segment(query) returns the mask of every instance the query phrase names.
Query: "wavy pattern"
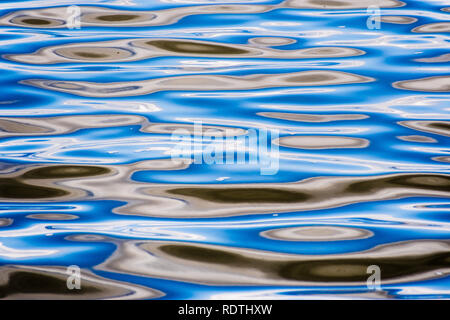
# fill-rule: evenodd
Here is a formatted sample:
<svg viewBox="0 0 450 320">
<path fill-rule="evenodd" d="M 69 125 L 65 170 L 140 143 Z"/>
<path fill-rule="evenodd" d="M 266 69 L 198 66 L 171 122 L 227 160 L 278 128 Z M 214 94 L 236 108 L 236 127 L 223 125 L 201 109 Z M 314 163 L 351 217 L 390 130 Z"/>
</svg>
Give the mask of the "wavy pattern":
<svg viewBox="0 0 450 320">
<path fill-rule="evenodd" d="M 380 28 L 373 29 L 373 1 L 351 0 L 220 1 L 200 0 L 66 1 L 58 5 L 48 1 L 3 1 L 0 5 L 1 54 L 0 181 L 0 299 L 149 299 L 358 298 L 381 299 L 450 298 L 450 247 L 449 243 L 450 147 L 449 6 L 445 1 L 379 0 Z M 262 175 L 260 163 L 237 160 L 254 158 L 259 151 L 244 143 L 268 130 L 278 135 L 267 138 L 278 151 L 276 174 Z M 66 266 L 79 265 L 82 275 L 82 291 L 69 291 L 66 287 Z M 374 291 L 366 287 L 368 265 L 381 267 L 382 290 Z M 222 147 L 232 161 L 206 163 L 204 156 L 212 147 L 226 141 Z M 173 151 L 180 146 L 193 146 L 184 158 L 172 159 Z M 72 27 L 74 7 L 79 11 L 80 28 Z"/>
</svg>

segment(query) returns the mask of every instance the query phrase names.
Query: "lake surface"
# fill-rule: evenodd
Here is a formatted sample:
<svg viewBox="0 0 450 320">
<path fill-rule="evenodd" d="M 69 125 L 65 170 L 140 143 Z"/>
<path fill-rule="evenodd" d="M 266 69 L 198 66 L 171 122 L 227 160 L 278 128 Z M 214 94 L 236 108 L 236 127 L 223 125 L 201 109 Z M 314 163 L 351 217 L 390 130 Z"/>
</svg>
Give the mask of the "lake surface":
<svg viewBox="0 0 450 320">
<path fill-rule="evenodd" d="M 0 2 L 0 136 L 0 298 L 177 299 L 450 299 L 450 84 L 449 61 L 450 1 L 344 0 L 226 1 L 202 0 L 175 0 L 71 1 L 25 0 Z M 81 289 L 68 290 L 68 277 L 81 270 Z"/>
</svg>

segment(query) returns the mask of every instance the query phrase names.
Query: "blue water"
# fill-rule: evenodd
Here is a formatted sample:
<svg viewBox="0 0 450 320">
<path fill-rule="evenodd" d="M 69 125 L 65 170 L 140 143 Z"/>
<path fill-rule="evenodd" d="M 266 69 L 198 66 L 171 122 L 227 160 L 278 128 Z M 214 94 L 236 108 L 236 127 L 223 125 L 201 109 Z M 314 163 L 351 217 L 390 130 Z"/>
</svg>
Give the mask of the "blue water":
<svg viewBox="0 0 450 320">
<path fill-rule="evenodd" d="M 418 299 L 450 298 L 450 143 L 450 83 L 449 62 L 450 1 L 410 1 L 217 1 L 209 0 L 45 1 L 0 1 L 0 140 L 0 274 L 9 281 L 0 282 L 0 298 L 187 299 L 327 299 L 331 298 Z M 180 138 L 184 144 L 194 143 L 204 155 L 214 139 L 190 132 L 198 124 L 244 137 L 251 132 L 277 134 L 269 145 L 279 151 L 269 159 L 277 165 L 275 174 L 262 174 L 261 163 L 174 162 L 170 154 L 176 144 L 171 133 L 178 127 L 189 131 Z M 81 268 L 83 290 L 66 290 L 66 267 L 75 265 Z M 366 286 L 368 265 L 380 266 L 381 286 L 376 289 Z M 249 157 L 258 151 L 250 148 L 232 152 Z M 20 282 L 14 274 L 26 275 L 32 280 Z M 372 4 L 381 6 L 379 12 L 366 9 Z M 32 279 L 42 279 L 38 287 Z M 190 152 L 185 159 L 195 159 Z"/>
</svg>

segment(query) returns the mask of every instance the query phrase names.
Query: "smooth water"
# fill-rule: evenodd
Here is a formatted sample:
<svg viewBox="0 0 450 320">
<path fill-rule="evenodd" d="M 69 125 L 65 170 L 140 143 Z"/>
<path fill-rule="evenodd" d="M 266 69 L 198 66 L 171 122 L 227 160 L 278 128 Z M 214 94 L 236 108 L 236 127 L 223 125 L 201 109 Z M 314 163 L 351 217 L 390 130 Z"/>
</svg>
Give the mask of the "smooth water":
<svg viewBox="0 0 450 320">
<path fill-rule="evenodd" d="M 200 0 L 62 0 L 0 1 L 1 66 L 0 127 L 0 298 L 245 299 L 399 298 L 450 298 L 450 166 L 449 1 L 343 0 L 228 1 Z M 277 169 L 265 175 L 259 163 L 233 161 L 226 163 L 173 160 L 171 154 L 176 146 L 194 144 L 200 158 L 224 134 L 235 138 L 269 131 L 279 136 L 269 138 L 280 153 L 268 156 Z M 81 290 L 66 289 L 67 266 L 78 265 L 82 270 Z M 368 266 L 377 265 L 381 272 L 381 288 L 367 287 Z M 242 146 L 231 150 L 231 155 L 250 157 L 259 150 Z M 369 5 L 381 6 L 381 23 L 377 25 L 377 9 Z M 186 131 L 175 140 L 173 134 L 177 129 Z"/>
</svg>

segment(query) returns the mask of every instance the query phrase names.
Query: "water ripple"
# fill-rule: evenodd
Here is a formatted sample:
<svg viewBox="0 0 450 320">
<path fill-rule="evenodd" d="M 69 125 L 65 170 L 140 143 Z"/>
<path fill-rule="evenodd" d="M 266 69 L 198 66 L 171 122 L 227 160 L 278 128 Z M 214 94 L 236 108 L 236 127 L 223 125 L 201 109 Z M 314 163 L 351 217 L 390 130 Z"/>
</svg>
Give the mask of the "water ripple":
<svg viewBox="0 0 450 320">
<path fill-rule="evenodd" d="M 3 1 L 0 5 L 0 74 L 2 93 L 0 102 L 0 299 L 337 299 L 424 299 L 449 298 L 450 97 L 448 1 L 379 0 L 380 28 L 371 28 L 369 0 L 266 0 L 118 0 L 59 0 Z M 279 166 L 274 175 L 262 175 L 260 163 L 237 162 L 257 155 L 261 150 L 239 142 L 268 131 L 278 133 L 266 139 L 279 153 L 264 159 Z M 82 291 L 66 290 L 66 267 L 77 264 L 82 272 Z M 366 285 L 368 265 L 381 267 L 381 290 L 370 290 Z M 236 161 L 207 163 L 204 156 L 218 145 Z M 182 158 L 172 159 L 179 146 L 190 146 Z M 71 25 L 79 15 L 80 29 Z"/>
</svg>

